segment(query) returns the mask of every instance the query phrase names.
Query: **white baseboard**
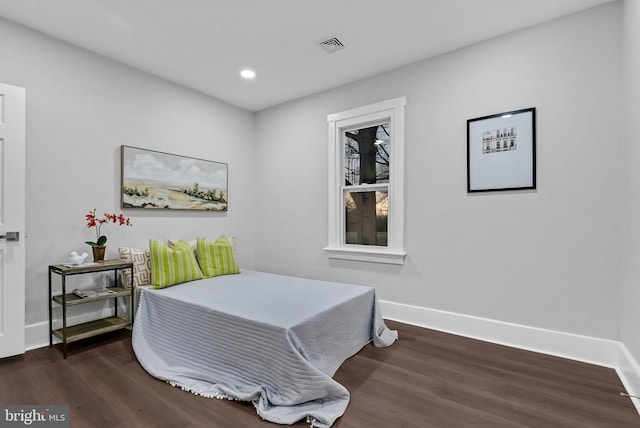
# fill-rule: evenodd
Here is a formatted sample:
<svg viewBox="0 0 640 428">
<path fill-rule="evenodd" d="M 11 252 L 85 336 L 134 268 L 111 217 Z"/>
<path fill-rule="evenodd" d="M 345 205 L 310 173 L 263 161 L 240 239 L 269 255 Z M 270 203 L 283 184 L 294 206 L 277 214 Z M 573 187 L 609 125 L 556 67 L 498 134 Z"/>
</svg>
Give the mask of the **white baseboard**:
<svg viewBox="0 0 640 428">
<path fill-rule="evenodd" d="M 28 351 L 47 346 L 49 345 L 49 326 L 48 322 L 43 322 L 34 324 L 27 325 L 25 329 L 25 335 L 26 351 Z M 53 343 L 58 343 L 60 342 L 54 335 Z"/>
<path fill-rule="evenodd" d="M 640 394 L 640 367 L 622 342 L 562 332 L 521 325 L 472 316 L 380 300 L 380 306 L 384 318 L 449 333 L 498 344 L 570 359 L 615 369 L 628 393 L 634 395 Z M 640 413 L 640 399 L 631 398 L 639 413 Z"/>
<path fill-rule="evenodd" d="M 620 343 L 619 350 L 619 357 L 618 362 L 615 368 L 628 393 L 636 396 L 636 397 L 631 397 L 632 402 L 640 414 L 640 398 L 636 398 L 640 395 L 640 367 L 628 350 L 624 344 Z"/>
</svg>

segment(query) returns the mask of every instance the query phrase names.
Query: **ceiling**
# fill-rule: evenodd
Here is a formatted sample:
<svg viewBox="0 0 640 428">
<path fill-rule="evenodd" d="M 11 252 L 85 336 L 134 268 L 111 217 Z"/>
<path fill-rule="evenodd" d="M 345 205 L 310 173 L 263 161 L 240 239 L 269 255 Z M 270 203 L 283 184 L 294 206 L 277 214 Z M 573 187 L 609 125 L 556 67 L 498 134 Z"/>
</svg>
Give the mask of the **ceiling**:
<svg viewBox="0 0 640 428">
<path fill-rule="evenodd" d="M 196 90 L 250 111 L 256 111 L 284 102 L 338 86 L 487 39 L 605 3 L 612 0 L 267 0 L 0 0 L 0 15 L 55 37 Z M 328 55 L 317 43 L 336 36 L 346 47 Z M 244 80 L 238 73 L 245 68 L 251 68 L 258 74 L 254 79 Z"/>
</svg>

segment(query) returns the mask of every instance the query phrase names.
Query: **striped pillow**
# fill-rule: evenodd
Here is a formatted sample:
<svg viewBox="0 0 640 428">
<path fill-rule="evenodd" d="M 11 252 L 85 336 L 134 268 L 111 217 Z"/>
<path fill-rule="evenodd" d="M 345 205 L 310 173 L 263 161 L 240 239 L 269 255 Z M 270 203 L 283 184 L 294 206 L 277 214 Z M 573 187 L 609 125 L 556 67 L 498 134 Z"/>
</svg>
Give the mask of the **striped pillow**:
<svg viewBox="0 0 640 428">
<path fill-rule="evenodd" d="M 235 259 L 233 250 L 233 246 L 230 240 L 226 236 L 222 235 L 214 242 L 205 238 L 197 238 L 196 251 L 197 259 L 203 274 L 206 277 L 212 277 L 230 274 L 236 274 L 240 272 Z"/>
<path fill-rule="evenodd" d="M 151 288 L 155 289 L 164 288 L 173 285 L 203 278 L 203 275 L 193 254 L 193 250 L 186 241 L 181 240 L 175 244 L 173 248 L 169 248 L 162 241 L 150 240 L 151 276 Z"/>
</svg>

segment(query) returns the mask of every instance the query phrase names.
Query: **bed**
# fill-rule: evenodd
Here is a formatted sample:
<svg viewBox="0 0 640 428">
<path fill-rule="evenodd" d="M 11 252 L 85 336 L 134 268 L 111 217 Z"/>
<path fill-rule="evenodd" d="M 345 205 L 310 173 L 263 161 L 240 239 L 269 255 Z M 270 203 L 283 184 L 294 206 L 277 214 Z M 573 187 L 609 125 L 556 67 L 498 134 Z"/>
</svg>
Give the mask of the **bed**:
<svg viewBox="0 0 640 428">
<path fill-rule="evenodd" d="M 349 401 L 349 392 L 332 377 L 341 364 L 370 342 L 379 347 L 390 346 L 397 338 L 397 332 L 388 329 L 383 322 L 374 288 L 243 270 L 240 274 L 222 276 L 189 282 L 163 289 L 143 291 L 135 317 L 133 332 L 133 348 L 140 363 L 151 375 L 190 392 L 207 397 L 225 398 L 252 402 L 262 419 L 281 424 L 292 424 L 304 418 L 313 426 L 321 428 L 329 427 L 344 413 Z"/>
</svg>

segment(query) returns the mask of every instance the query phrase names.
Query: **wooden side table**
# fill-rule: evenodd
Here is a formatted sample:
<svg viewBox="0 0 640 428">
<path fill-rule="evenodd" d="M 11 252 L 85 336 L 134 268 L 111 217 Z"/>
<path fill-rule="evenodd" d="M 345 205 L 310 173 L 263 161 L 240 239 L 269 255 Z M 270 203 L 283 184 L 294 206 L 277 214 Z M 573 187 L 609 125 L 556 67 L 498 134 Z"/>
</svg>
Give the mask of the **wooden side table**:
<svg viewBox="0 0 640 428">
<path fill-rule="evenodd" d="M 73 342 L 105 333 L 129 327 L 132 323 L 132 303 L 134 290 L 133 281 L 133 275 L 130 275 L 131 281 L 130 288 L 118 287 L 118 270 L 130 269 L 133 273 L 133 263 L 114 259 L 81 266 L 67 266 L 62 264 L 50 265 L 48 274 L 49 296 L 49 313 L 50 347 L 53 346 L 53 335 L 62 340 L 64 358 L 67 358 L 67 344 Z M 103 272 L 114 271 L 114 287 L 107 287 L 114 293 L 82 298 L 66 290 L 66 276 Z M 71 326 L 67 325 L 67 307 L 106 299 L 113 299 L 114 305 L 113 316 L 106 317 Z M 53 330 L 53 303 L 59 304 L 62 308 L 62 328 Z M 117 297 L 123 297 L 128 307 L 128 319 L 118 317 Z M 60 275 L 62 293 L 54 296 L 52 288 L 52 274 Z"/>
</svg>

